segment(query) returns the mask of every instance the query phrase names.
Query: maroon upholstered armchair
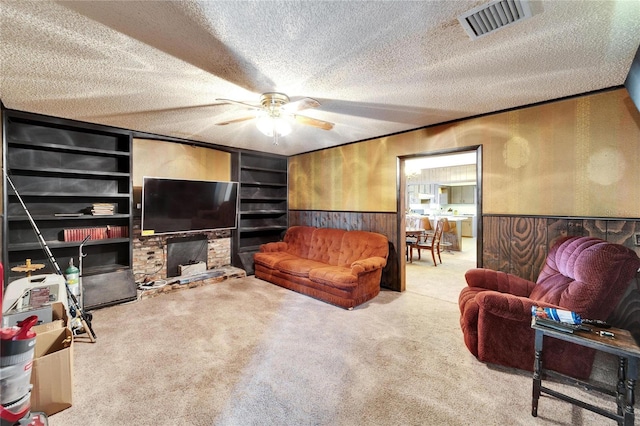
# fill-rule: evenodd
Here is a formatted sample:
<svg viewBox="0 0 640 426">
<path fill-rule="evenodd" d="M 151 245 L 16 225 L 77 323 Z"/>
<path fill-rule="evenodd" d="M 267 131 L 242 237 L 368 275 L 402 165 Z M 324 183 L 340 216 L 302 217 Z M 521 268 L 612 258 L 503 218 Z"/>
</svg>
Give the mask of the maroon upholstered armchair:
<svg viewBox="0 0 640 426">
<path fill-rule="evenodd" d="M 508 273 L 479 268 L 468 270 L 465 276 L 468 284 L 460 293 L 459 304 L 461 315 L 460 321 L 466 346 L 480 361 L 532 371 L 534 359 L 534 332 L 531 328 L 531 306 L 555 307 L 576 312 L 584 318 L 606 320 L 616 307 L 640 265 L 640 260 L 634 251 L 626 247 L 591 237 L 567 237 L 557 242 L 549 251 L 546 262 L 535 283 Z M 578 378 L 589 378 L 596 351 L 554 339 L 547 339 L 542 360 L 545 367 Z"/>
</svg>

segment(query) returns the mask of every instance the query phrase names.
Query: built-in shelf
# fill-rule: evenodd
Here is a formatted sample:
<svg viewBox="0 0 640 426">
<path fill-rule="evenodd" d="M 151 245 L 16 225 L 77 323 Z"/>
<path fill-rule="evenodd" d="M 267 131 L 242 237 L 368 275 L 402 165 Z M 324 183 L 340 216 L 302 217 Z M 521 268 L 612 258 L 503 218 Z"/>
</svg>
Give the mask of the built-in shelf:
<svg viewBox="0 0 640 426">
<path fill-rule="evenodd" d="M 264 182 L 242 182 L 243 187 L 244 186 L 253 186 L 262 187 L 266 186 L 275 187 L 287 187 L 287 184 L 285 183 Z"/>
<path fill-rule="evenodd" d="M 8 146 L 12 147 L 26 147 L 36 150 L 64 152 L 89 154 L 101 156 L 130 157 L 130 152 L 126 151 L 119 151 L 82 147 L 80 146 L 66 145 L 54 143 L 50 143 L 39 141 L 26 141 L 24 140 L 8 139 Z"/>
<path fill-rule="evenodd" d="M 287 176 L 288 162 L 286 157 L 243 152 L 239 154 L 240 186 L 240 200 L 239 225 L 236 234 L 236 240 L 239 262 L 234 266 L 242 267 L 249 274 L 254 274 L 253 253 L 257 252 L 262 244 L 280 240 L 282 233 L 288 228 L 288 181 Z"/>
<path fill-rule="evenodd" d="M 254 196 L 253 198 L 241 200 L 246 203 L 248 203 L 262 201 L 271 201 L 275 202 L 282 201 L 287 201 L 287 197 L 280 197 L 260 196 Z"/>
<path fill-rule="evenodd" d="M 264 209 L 266 210 L 245 210 L 240 212 L 240 214 L 245 216 L 254 215 L 273 215 L 286 214 L 287 212 L 288 211 L 279 209 L 275 210 L 268 210 Z"/>
<path fill-rule="evenodd" d="M 262 226 L 246 227 L 242 228 L 240 232 L 245 233 L 252 233 L 262 231 L 284 230 L 286 231 L 287 227 L 286 225 L 281 226 L 275 225 L 271 225 L 273 226 Z"/>
<path fill-rule="evenodd" d="M 49 197 L 64 198 L 91 198 L 95 199 L 110 198 L 129 198 L 131 194 L 127 193 L 80 193 L 58 192 L 51 192 L 41 191 L 43 192 L 26 191 L 24 192 L 20 191 L 20 196 L 24 198 L 25 197 L 44 197 L 51 198 Z M 12 197 L 17 196 L 13 193 L 7 194 Z"/>
<path fill-rule="evenodd" d="M 93 240 L 89 240 L 84 244 L 85 246 L 100 245 L 112 244 L 129 243 L 129 238 L 105 238 L 107 239 Z M 7 245 L 10 251 L 20 251 L 42 249 L 40 243 L 36 242 L 28 243 L 15 243 Z M 47 245 L 50 249 L 68 247 L 79 247 L 82 242 L 80 241 L 46 241 Z"/>
<path fill-rule="evenodd" d="M 260 171 L 277 174 L 286 174 L 288 170 L 284 170 L 277 168 L 269 168 L 253 166 L 242 165 L 241 168 L 243 170 L 247 170 Z"/>
<path fill-rule="evenodd" d="M 48 175 L 69 176 L 80 176 L 84 177 L 91 176 L 96 177 L 103 176 L 109 178 L 117 177 L 128 178 L 130 177 L 130 173 L 109 171 L 91 170 L 81 170 L 65 168 L 47 168 L 34 166 L 29 168 L 25 167 L 14 167 L 10 170 L 13 174 L 18 173 L 22 174 L 27 173 L 37 173 L 44 176 Z"/>
<path fill-rule="evenodd" d="M 136 294 L 134 281 L 124 283 L 122 271 L 127 270 L 132 278 L 132 237 L 98 238 L 100 228 L 123 230 L 110 235 L 132 235 L 131 132 L 120 129 L 12 110 L 2 110 L 3 150 L 8 174 L 18 193 L 14 192 L 8 181 L 4 184 L 3 205 L 3 260 L 6 284 L 25 275 L 11 269 L 31 259 L 32 263 L 46 265 L 39 273 L 55 273 L 49 254 L 64 271 L 72 258 L 77 267 L 82 246 L 83 286 L 92 294 L 100 293 L 99 306 L 135 299 Z M 115 215 L 97 215 L 87 214 L 98 203 L 113 204 Z M 95 237 L 86 241 L 63 241 L 71 238 L 69 231 L 84 231 Z M 96 302 L 89 299 L 84 301 L 85 308 L 91 308 Z M 28 215 L 23 206 L 23 201 L 29 210 Z M 34 228 L 32 221 L 36 224 L 38 233 Z"/>
<path fill-rule="evenodd" d="M 51 215 L 31 215 L 35 222 L 46 221 L 62 221 L 87 220 L 121 219 L 125 219 L 130 218 L 129 214 L 100 215 L 93 215 L 85 214 L 78 216 L 59 216 L 49 214 Z M 8 216 L 7 221 L 30 221 L 27 216 Z"/>
</svg>

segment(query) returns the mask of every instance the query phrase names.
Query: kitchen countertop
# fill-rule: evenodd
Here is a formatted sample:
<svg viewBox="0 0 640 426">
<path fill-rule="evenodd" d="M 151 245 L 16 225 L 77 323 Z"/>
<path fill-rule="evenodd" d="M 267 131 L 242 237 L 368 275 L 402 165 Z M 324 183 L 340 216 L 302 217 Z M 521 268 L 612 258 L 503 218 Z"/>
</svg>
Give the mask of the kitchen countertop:
<svg viewBox="0 0 640 426">
<path fill-rule="evenodd" d="M 471 219 L 475 217 L 475 215 L 440 215 L 437 217 L 442 218 L 446 218 L 449 220 L 460 220 Z"/>
</svg>

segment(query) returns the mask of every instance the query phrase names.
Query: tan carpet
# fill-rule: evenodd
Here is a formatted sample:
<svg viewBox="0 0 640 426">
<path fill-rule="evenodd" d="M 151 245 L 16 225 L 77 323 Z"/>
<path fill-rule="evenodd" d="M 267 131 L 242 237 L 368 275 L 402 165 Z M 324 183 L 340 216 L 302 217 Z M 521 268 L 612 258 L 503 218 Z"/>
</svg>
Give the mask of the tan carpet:
<svg viewBox="0 0 640 426">
<path fill-rule="evenodd" d="M 610 420 L 545 396 L 541 399 L 538 419 L 530 416 L 531 374 L 482 364 L 466 351 L 458 323 L 458 306 L 449 298 L 435 298 L 413 289 L 403 293 L 384 291 L 371 301 L 350 312 L 253 278 L 247 277 L 94 311 L 93 325 L 98 336 L 97 343 L 75 342 L 74 406 L 50 417 L 51 426 L 94 425 L 511 425 L 601 425 Z M 613 407 L 606 400 L 570 389 L 574 394 Z"/>
<path fill-rule="evenodd" d="M 460 291 L 466 284 L 463 274 L 469 269 L 476 267 L 476 238 L 463 238 L 461 251 L 441 252 L 442 263 L 438 262 L 435 267 L 429 251 L 422 251 L 420 260 L 414 249 L 413 259 L 411 263 L 407 263 L 406 269 L 407 283 L 407 291 L 416 293 L 436 299 L 457 304 Z"/>
</svg>

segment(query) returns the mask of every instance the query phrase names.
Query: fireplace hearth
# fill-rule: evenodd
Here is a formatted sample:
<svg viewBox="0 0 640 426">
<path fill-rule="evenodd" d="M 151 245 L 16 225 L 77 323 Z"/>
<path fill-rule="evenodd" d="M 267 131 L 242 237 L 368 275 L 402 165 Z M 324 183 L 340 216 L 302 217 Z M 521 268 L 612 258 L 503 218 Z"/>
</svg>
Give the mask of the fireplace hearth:
<svg viewBox="0 0 640 426">
<path fill-rule="evenodd" d="M 203 262 L 207 267 L 208 249 L 208 240 L 206 235 L 197 235 L 195 236 L 171 238 L 167 239 L 167 254 L 166 277 L 175 277 L 180 275 L 179 265 L 191 265 Z"/>
</svg>

